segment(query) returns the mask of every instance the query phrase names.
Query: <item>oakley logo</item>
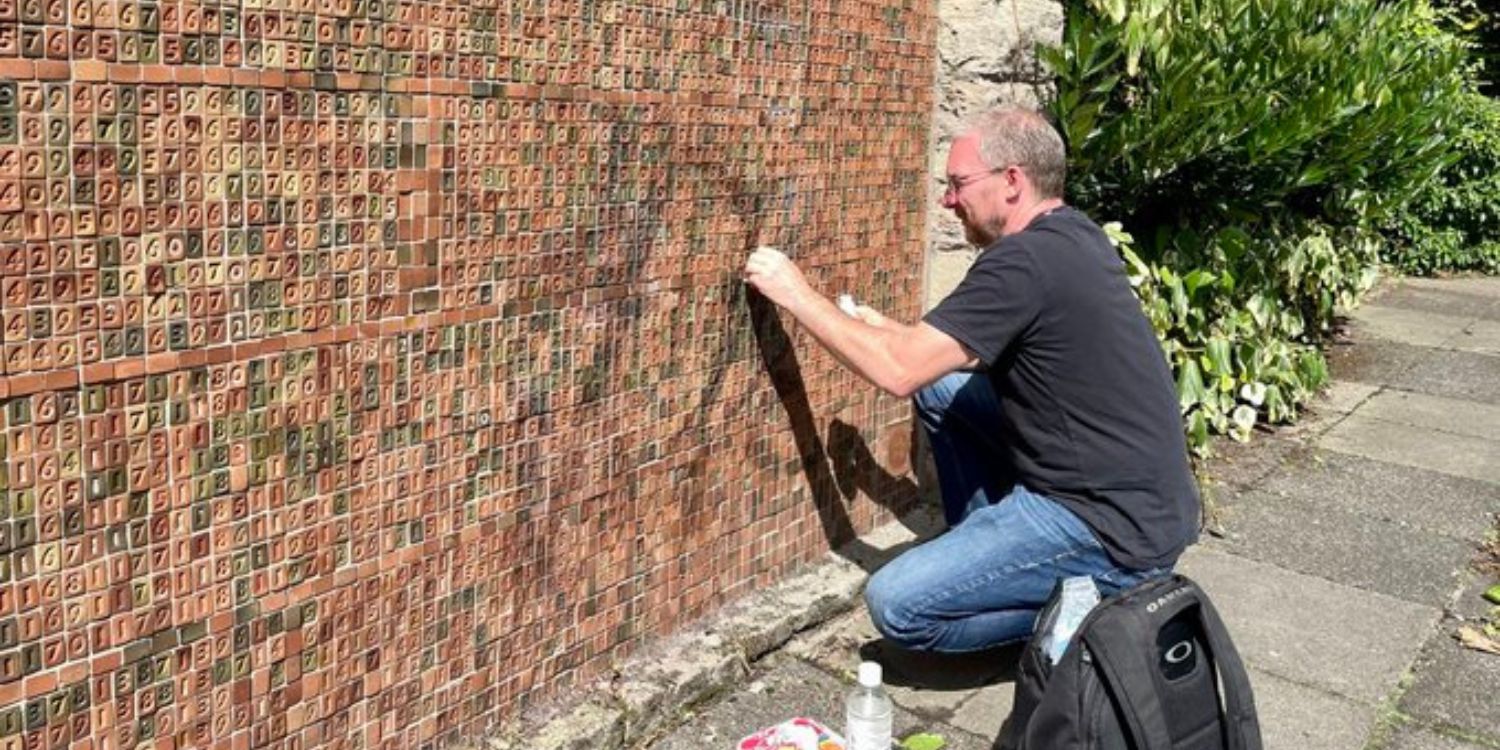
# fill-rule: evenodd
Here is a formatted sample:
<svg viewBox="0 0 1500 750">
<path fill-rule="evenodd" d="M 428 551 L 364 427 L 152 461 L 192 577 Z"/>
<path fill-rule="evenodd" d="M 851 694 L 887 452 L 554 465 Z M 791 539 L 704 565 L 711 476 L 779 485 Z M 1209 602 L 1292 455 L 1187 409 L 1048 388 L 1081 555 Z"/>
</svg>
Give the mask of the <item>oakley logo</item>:
<svg viewBox="0 0 1500 750">
<path fill-rule="evenodd" d="M 1166 651 L 1163 657 L 1165 662 L 1170 665 L 1180 664 L 1188 660 L 1192 657 L 1194 649 L 1193 644 L 1191 640 L 1184 640 L 1174 645 Z"/>
</svg>

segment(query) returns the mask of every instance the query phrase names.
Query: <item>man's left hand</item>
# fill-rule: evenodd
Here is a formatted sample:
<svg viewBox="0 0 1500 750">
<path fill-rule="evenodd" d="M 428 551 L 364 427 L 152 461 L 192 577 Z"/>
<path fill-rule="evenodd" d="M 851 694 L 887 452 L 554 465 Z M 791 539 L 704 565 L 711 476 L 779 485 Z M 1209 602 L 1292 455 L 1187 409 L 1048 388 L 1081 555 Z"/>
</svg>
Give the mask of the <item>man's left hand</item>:
<svg viewBox="0 0 1500 750">
<path fill-rule="evenodd" d="M 773 302 L 782 307 L 791 307 L 809 295 L 812 291 L 800 270 L 784 253 L 772 247 L 762 246 L 752 252 L 745 265 L 744 274 L 745 280 Z"/>
</svg>

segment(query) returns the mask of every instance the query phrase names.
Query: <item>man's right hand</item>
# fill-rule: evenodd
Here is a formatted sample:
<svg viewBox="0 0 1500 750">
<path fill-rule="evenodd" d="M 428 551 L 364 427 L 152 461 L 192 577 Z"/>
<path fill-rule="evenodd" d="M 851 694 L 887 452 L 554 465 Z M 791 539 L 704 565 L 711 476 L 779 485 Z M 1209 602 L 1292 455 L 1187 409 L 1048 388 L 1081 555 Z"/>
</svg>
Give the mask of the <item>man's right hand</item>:
<svg viewBox="0 0 1500 750">
<path fill-rule="evenodd" d="M 744 279 L 774 303 L 784 308 L 791 308 L 799 301 L 808 297 L 812 291 L 800 270 L 785 254 L 773 247 L 762 246 L 756 248 L 747 260 L 744 270 Z"/>
</svg>

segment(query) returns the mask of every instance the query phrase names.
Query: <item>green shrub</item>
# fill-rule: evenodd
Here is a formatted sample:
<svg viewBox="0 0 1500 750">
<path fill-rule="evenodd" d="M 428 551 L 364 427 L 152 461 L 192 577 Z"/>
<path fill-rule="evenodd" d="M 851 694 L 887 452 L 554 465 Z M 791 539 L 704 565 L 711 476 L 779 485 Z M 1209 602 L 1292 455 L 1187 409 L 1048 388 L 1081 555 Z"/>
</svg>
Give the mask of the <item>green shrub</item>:
<svg viewBox="0 0 1500 750">
<path fill-rule="evenodd" d="M 1284 213 L 1329 220 L 1335 224 L 1358 223 L 1433 178 L 1449 160 L 1446 138 L 1450 103 L 1461 91 L 1462 43 L 1438 29 L 1424 0 L 1068 0 L 1068 24 L 1061 45 L 1042 54 L 1057 76 L 1058 93 L 1051 107 L 1070 146 L 1071 201 L 1098 213 L 1120 217 L 1129 230 L 1146 237 L 1159 226 L 1213 228 L 1237 223 L 1247 227 Z"/>
<path fill-rule="evenodd" d="M 1432 185 L 1419 191 L 1402 211 L 1396 213 L 1387 228 L 1393 240 L 1386 253 L 1386 259 L 1405 273 L 1426 274 L 1449 270 L 1477 270 L 1491 273 L 1500 272 L 1500 102 L 1473 91 L 1460 96 L 1454 141 L 1459 157 Z"/>
</svg>

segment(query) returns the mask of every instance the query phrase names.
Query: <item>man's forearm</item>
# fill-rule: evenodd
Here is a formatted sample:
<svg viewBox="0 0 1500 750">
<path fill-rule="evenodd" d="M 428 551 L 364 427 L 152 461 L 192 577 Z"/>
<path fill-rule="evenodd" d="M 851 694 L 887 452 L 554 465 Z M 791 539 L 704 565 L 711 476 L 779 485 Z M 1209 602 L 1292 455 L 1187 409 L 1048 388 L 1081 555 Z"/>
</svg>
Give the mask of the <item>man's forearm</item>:
<svg viewBox="0 0 1500 750">
<path fill-rule="evenodd" d="M 893 395 L 905 397 L 925 383 L 916 381 L 897 354 L 903 336 L 909 336 L 911 327 L 892 321 L 875 326 L 844 313 L 830 299 L 809 291 L 786 308 L 810 334 L 845 366 L 871 383 Z"/>
<path fill-rule="evenodd" d="M 793 263 L 778 249 L 759 246 L 746 261 L 745 280 L 770 300 L 786 310 L 844 365 L 883 390 L 900 397 L 908 396 L 918 388 L 971 360 L 973 356 L 950 336 L 924 323 L 908 326 L 888 321 L 866 308 L 856 314 L 871 318 L 878 326 L 844 313 L 833 302 L 814 291 Z"/>
</svg>

